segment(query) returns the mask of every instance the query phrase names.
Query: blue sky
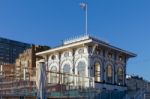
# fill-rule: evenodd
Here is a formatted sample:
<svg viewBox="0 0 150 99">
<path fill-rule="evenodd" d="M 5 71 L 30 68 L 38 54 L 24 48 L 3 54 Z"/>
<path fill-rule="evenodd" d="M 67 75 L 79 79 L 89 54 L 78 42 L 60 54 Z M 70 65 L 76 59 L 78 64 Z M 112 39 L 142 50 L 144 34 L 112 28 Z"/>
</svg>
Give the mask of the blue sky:
<svg viewBox="0 0 150 99">
<path fill-rule="evenodd" d="M 0 36 L 16 40 L 25 42 L 45 45 L 54 46 L 61 44 L 63 40 L 72 37 L 84 34 L 84 14 L 83 10 L 79 7 L 79 3 L 84 0 L 0 0 Z M 87 0 L 88 4 L 88 25 L 89 33 L 94 35 L 100 38 L 105 39 L 111 43 L 111 44 L 116 46 L 133 52 L 137 54 L 137 57 L 129 60 L 127 70 L 128 74 L 137 74 L 144 77 L 145 79 L 150 80 L 150 43 L 150 0 Z"/>
</svg>

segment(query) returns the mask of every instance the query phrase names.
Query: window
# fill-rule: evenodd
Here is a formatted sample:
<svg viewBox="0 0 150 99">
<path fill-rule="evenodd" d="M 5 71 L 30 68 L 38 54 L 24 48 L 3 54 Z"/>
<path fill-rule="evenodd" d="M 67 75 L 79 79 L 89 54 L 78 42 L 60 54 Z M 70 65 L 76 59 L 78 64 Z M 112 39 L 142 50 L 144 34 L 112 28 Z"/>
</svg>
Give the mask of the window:
<svg viewBox="0 0 150 99">
<path fill-rule="evenodd" d="M 100 82 L 101 78 L 100 77 L 100 72 L 101 74 L 100 70 L 101 71 L 100 67 L 100 63 L 98 62 L 96 62 L 95 65 L 95 80 L 96 82 Z"/>
<path fill-rule="evenodd" d="M 123 71 L 122 67 L 118 67 L 117 74 L 118 84 L 121 85 L 123 84 Z"/>
<path fill-rule="evenodd" d="M 4 74 L 3 73 L 3 65 L 0 65 L 0 75 Z"/>
<path fill-rule="evenodd" d="M 112 83 L 112 73 L 113 75 L 112 71 L 113 73 L 112 69 L 112 65 L 108 65 L 106 71 L 106 75 L 107 73 L 106 78 L 107 78 L 106 82 L 108 83 Z"/>
<path fill-rule="evenodd" d="M 50 74 L 50 83 L 57 83 L 57 67 L 56 66 L 52 66 L 50 70 L 51 71 Z"/>
<path fill-rule="evenodd" d="M 70 73 L 70 65 L 69 64 L 65 64 L 63 70 L 64 73 Z"/>
<path fill-rule="evenodd" d="M 85 76 L 85 69 L 86 67 L 85 62 L 81 61 L 78 63 L 77 69 L 78 75 L 81 76 Z"/>
<path fill-rule="evenodd" d="M 86 66 L 85 62 L 81 61 L 78 63 L 77 69 L 78 77 L 78 85 L 79 87 L 83 87 L 85 83 L 85 78 L 86 74 L 85 70 L 86 72 Z"/>
<path fill-rule="evenodd" d="M 63 82 L 66 83 L 64 84 L 69 83 L 69 79 L 70 69 L 70 65 L 69 64 L 65 64 L 63 68 L 63 74 L 64 72 L 63 77 Z"/>
</svg>

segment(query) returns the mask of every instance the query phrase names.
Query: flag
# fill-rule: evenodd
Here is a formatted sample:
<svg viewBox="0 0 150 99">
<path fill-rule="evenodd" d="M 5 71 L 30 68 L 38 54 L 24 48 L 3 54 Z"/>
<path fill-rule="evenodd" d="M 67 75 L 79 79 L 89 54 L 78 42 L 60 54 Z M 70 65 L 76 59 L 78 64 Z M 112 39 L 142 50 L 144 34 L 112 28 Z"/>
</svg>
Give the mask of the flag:
<svg viewBox="0 0 150 99">
<path fill-rule="evenodd" d="M 85 10 L 87 9 L 87 3 L 80 3 L 80 7 Z"/>
</svg>

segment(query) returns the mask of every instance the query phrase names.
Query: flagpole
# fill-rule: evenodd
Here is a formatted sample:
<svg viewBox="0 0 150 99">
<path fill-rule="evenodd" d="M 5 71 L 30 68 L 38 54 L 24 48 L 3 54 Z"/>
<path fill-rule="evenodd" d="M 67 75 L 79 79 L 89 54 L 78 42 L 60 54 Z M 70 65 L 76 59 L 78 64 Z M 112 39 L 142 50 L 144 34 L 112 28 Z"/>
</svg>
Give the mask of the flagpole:
<svg viewBox="0 0 150 99">
<path fill-rule="evenodd" d="M 88 12 L 87 9 L 88 11 L 87 7 L 87 3 L 86 2 L 85 13 L 85 33 L 87 36 L 88 32 L 88 15 L 87 17 Z"/>
<path fill-rule="evenodd" d="M 88 7 L 87 3 L 80 3 L 81 9 L 82 7 L 85 12 L 85 35 L 89 34 L 88 33 L 88 11 L 87 7 Z"/>
</svg>

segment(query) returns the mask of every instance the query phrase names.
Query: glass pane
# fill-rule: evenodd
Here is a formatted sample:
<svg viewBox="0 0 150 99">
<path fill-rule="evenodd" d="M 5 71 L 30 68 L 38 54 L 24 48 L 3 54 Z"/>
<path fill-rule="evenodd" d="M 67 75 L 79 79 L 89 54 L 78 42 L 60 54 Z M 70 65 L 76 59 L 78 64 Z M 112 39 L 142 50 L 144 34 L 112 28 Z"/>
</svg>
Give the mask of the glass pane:
<svg viewBox="0 0 150 99">
<path fill-rule="evenodd" d="M 63 81 L 65 84 L 69 83 L 69 80 L 70 76 L 69 78 L 70 69 L 70 65 L 69 64 L 65 64 L 63 68 L 63 74 L 64 72 L 63 77 Z"/>
<path fill-rule="evenodd" d="M 118 74 L 117 72 L 118 76 L 118 84 L 123 84 L 123 70 L 120 66 L 118 69 Z"/>
<path fill-rule="evenodd" d="M 57 67 L 56 66 L 52 66 L 51 69 L 50 78 L 50 82 L 53 83 L 57 83 L 57 72 L 56 74 L 57 70 Z"/>
<path fill-rule="evenodd" d="M 95 67 L 96 71 L 100 71 L 100 66 L 98 65 L 96 65 L 96 69 Z"/>
<path fill-rule="evenodd" d="M 110 64 L 108 67 L 108 77 L 112 77 L 112 66 Z"/>
<path fill-rule="evenodd" d="M 85 66 L 86 68 L 85 62 L 79 62 L 78 65 L 77 69 L 78 73 L 78 75 L 83 76 L 85 76 Z"/>
<path fill-rule="evenodd" d="M 107 81 L 108 83 L 112 83 L 112 65 L 108 65 L 107 70 Z"/>
<path fill-rule="evenodd" d="M 100 64 L 97 62 L 95 65 L 95 81 L 100 82 Z"/>
<path fill-rule="evenodd" d="M 63 70 L 64 73 L 69 73 L 70 71 L 70 65 L 66 64 L 65 63 Z"/>
<path fill-rule="evenodd" d="M 79 76 L 78 79 L 78 84 L 80 87 L 84 87 L 85 81 L 86 72 L 85 74 L 86 66 L 85 62 L 81 61 L 78 63 L 77 70 Z"/>
</svg>

